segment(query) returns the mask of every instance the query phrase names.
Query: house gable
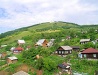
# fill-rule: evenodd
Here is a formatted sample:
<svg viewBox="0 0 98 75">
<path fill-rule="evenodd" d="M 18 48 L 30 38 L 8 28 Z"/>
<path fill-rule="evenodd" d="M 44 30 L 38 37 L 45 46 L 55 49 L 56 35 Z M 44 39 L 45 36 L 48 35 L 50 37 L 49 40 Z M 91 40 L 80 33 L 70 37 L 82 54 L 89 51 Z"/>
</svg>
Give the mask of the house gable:
<svg viewBox="0 0 98 75">
<path fill-rule="evenodd" d="M 98 50 L 97 50 L 93 48 L 89 48 L 87 49 L 82 52 L 81 51 L 82 57 L 87 58 L 98 59 Z"/>
<path fill-rule="evenodd" d="M 60 55 L 66 55 L 72 53 L 72 48 L 69 46 L 62 46 L 60 47 L 56 50 L 56 54 L 57 53 Z"/>
<path fill-rule="evenodd" d="M 39 46 L 47 47 L 48 41 L 45 39 L 41 39 L 34 45 Z"/>
</svg>

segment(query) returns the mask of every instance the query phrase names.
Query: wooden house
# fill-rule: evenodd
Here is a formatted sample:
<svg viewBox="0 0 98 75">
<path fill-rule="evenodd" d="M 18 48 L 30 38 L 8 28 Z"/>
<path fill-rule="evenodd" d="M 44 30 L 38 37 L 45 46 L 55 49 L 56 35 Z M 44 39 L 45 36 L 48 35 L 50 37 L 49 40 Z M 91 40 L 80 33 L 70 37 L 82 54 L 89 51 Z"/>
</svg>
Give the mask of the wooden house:
<svg viewBox="0 0 98 75">
<path fill-rule="evenodd" d="M 90 39 L 81 39 L 80 42 L 80 44 L 84 44 L 90 42 Z"/>
<path fill-rule="evenodd" d="M 66 72 L 72 74 L 70 73 L 71 71 L 70 65 L 64 62 L 62 64 L 58 64 L 58 66 L 57 66 L 59 70 L 63 73 Z"/>
<path fill-rule="evenodd" d="M 25 41 L 23 40 L 18 40 L 18 42 L 16 43 L 20 44 L 18 45 L 25 44 Z"/>
<path fill-rule="evenodd" d="M 97 50 L 93 48 L 87 48 L 89 49 L 85 49 L 82 53 L 81 51 L 82 57 L 83 58 L 89 58 L 94 59 L 98 59 L 98 50 Z"/>
<path fill-rule="evenodd" d="M 40 46 L 47 47 L 48 41 L 45 39 L 41 39 L 34 45 L 36 46 Z"/>
<path fill-rule="evenodd" d="M 8 57 L 7 60 L 8 65 L 9 64 L 14 63 L 18 61 L 18 58 L 14 56 L 10 57 Z"/>
<path fill-rule="evenodd" d="M 72 52 L 72 48 L 69 46 L 61 46 L 56 50 L 55 54 L 56 53 L 59 55 L 65 55 L 73 53 Z"/>
<path fill-rule="evenodd" d="M 31 75 L 23 71 L 18 71 L 20 72 L 17 72 L 11 75 Z"/>
<path fill-rule="evenodd" d="M 22 47 L 18 47 L 13 50 L 13 54 L 17 54 L 23 51 L 24 49 Z"/>
<path fill-rule="evenodd" d="M 79 46 L 71 46 L 73 51 L 79 52 L 80 48 Z"/>
</svg>

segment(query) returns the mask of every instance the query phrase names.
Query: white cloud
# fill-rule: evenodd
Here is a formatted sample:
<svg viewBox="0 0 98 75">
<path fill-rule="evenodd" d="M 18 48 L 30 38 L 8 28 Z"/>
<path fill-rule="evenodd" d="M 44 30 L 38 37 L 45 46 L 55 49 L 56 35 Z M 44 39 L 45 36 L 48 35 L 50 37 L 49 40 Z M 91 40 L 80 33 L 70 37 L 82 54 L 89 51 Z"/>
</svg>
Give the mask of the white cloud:
<svg viewBox="0 0 98 75">
<path fill-rule="evenodd" d="M 0 0 L 0 8 L 3 8 L 6 12 L 8 14 L 4 19 L 0 18 L 0 26 L 4 27 L 8 27 L 8 26 L 12 28 L 13 29 L 22 27 L 35 24 L 36 23 L 51 21 L 58 21 L 60 20 L 73 22 L 83 24 L 90 22 L 89 23 L 93 22 L 91 23 L 96 23 L 96 20 L 95 21 L 90 19 L 92 17 L 98 19 L 98 18 L 95 17 L 97 16 L 89 15 L 88 13 L 96 14 L 95 13 L 97 10 L 98 12 L 97 6 L 95 6 L 95 5 L 88 2 L 82 3 L 81 4 L 81 0 L 22 0 L 24 1 L 20 0 Z M 87 22 L 84 20 L 86 17 L 87 21 Z M 74 18 L 76 18 L 77 17 L 76 21 Z M 77 20 L 80 19 L 79 21 Z"/>
</svg>

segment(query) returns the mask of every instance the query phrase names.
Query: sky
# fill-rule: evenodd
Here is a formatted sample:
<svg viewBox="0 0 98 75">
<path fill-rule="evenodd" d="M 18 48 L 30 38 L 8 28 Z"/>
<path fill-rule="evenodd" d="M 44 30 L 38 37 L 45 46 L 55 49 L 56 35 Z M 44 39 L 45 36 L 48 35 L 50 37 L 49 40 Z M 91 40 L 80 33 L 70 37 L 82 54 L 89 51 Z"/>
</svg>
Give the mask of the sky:
<svg viewBox="0 0 98 75">
<path fill-rule="evenodd" d="M 0 0 L 0 33 L 1 33 L 12 30 L 23 27 L 25 27 L 40 23 L 46 22 L 61 21 L 75 23 L 82 25 L 85 24 L 98 24 L 98 0 Z"/>
</svg>

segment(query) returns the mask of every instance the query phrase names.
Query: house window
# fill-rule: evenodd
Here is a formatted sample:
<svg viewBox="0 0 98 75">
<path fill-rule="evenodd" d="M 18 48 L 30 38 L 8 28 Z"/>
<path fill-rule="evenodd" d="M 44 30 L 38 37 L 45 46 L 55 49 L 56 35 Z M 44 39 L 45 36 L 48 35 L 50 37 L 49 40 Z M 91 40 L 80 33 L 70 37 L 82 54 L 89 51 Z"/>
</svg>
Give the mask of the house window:
<svg viewBox="0 0 98 75">
<path fill-rule="evenodd" d="M 86 54 L 84 54 L 84 57 L 86 57 Z"/>
<path fill-rule="evenodd" d="M 71 54 L 71 51 L 70 52 Z"/>
<path fill-rule="evenodd" d="M 13 52 L 17 52 L 19 51 L 15 51 Z"/>
<path fill-rule="evenodd" d="M 96 57 L 96 54 L 93 54 L 93 57 Z"/>
<path fill-rule="evenodd" d="M 65 53 L 68 53 L 68 51 L 65 51 Z"/>
<path fill-rule="evenodd" d="M 64 54 L 64 51 L 62 51 L 62 54 Z"/>
<path fill-rule="evenodd" d="M 59 51 L 59 54 L 61 54 L 61 51 Z"/>
</svg>

